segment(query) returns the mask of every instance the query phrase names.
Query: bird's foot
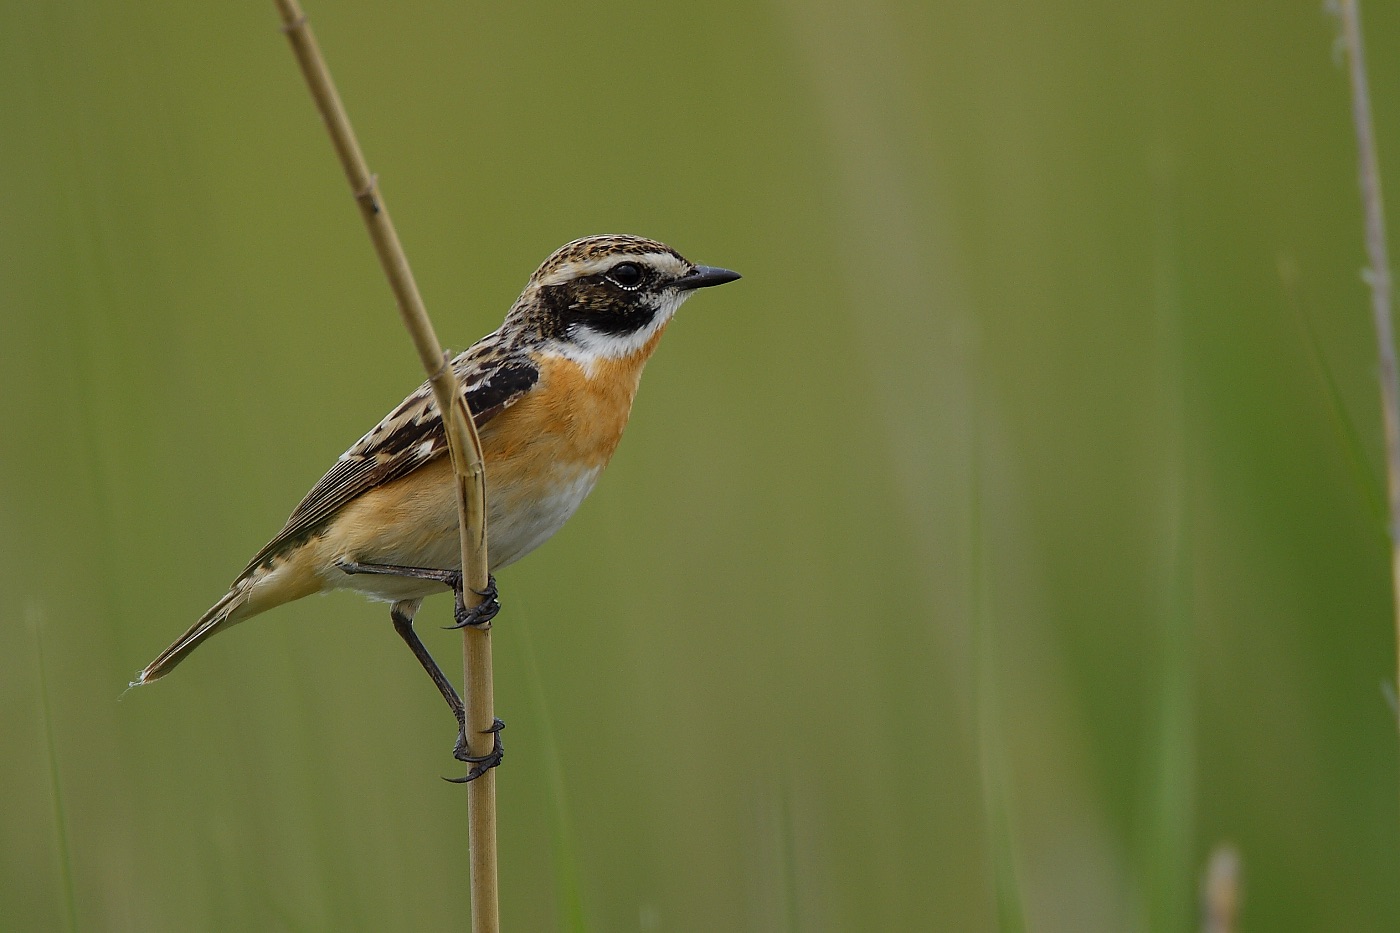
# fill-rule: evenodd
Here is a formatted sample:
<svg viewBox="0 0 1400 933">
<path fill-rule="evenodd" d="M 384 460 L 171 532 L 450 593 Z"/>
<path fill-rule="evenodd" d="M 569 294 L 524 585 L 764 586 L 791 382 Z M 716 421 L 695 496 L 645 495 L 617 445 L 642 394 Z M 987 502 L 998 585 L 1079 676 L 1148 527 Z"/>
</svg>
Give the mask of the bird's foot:
<svg viewBox="0 0 1400 933">
<path fill-rule="evenodd" d="M 476 756 L 469 754 L 466 738 L 465 724 L 453 749 L 453 757 L 472 766 L 466 775 L 460 778 L 443 778 L 452 783 L 469 783 L 500 764 L 503 758 L 503 745 L 500 734 L 506 725 L 500 718 L 495 718 L 491 727 L 481 733 L 492 735 L 493 743 L 491 751 L 484 755 Z"/>
<path fill-rule="evenodd" d="M 488 574 L 488 581 L 485 590 L 472 590 L 482 601 L 474 607 L 467 607 L 465 601 L 465 590 L 460 572 L 455 572 L 455 579 L 450 582 L 456 596 L 456 604 L 454 610 L 455 624 L 443 628 L 450 629 L 459 629 L 467 627 L 489 630 L 491 621 L 501 610 L 495 577 Z"/>
</svg>

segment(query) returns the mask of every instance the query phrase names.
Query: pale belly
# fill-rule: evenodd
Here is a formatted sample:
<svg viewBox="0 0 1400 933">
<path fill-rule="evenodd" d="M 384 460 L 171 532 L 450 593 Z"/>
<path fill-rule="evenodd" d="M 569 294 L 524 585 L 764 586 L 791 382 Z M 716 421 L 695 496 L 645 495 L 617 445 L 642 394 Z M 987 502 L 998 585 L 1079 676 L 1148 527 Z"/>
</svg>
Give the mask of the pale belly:
<svg viewBox="0 0 1400 933">
<path fill-rule="evenodd" d="M 550 490 L 544 495 L 528 495 L 501 490 L 488 504 L 488 554 L 491 567 L 495 569 L 507 566 L 528 554 L 554 535 L 575 512 L 596 484 L 602 468 L 584 468 L 571 471 L 572 475 L 560 476 L 546 486 Z"/>
<path fill-rule="evenodd" d="M 440 569 L 457 569 L 461 566 L 457 510 L 449 466 L 443 461 L 415 474 L 411 484 L 394 484 L 369 494 L 348 505 L 335 522 L 335 533 L 309 544 L 324 589 L 351 589 L 376 600 L 394 601 L 416 599 L 445 591 L 438 583 L 380 574 L 345 574 L 335 565 L 341 560 Z M 521 482 L 523 476 L 488 491 L 488 561 L 493 572 L 519 560 L 549 539 L 573 515 L 597 482 L 602 467 L 561 468 L 555 465 L 547 481 Z"/>
</svg>

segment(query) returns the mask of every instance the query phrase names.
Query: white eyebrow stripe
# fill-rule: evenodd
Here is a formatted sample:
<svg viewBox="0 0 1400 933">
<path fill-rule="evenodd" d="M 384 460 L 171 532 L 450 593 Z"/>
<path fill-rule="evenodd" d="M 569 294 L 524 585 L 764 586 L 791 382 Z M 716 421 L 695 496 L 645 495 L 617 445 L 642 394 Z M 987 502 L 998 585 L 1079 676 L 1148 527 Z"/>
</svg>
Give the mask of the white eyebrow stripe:
<svg viewBox="0 0 1400 933">
<path fill-rule="evenodd" d="M 659 269 L 665 273 L 677 276 L 685 274 L 689 268 L 688 264 L 671 253 L 661 252 L 647 252 L 649 253 L 625 254 L 613 253 L 592 259 L 580 261 L 572 260 L 564 263 L 539 280 L 539 285 L 545 287 L 606 271 L 620 262 L 630 260 Z"/>
</svg>

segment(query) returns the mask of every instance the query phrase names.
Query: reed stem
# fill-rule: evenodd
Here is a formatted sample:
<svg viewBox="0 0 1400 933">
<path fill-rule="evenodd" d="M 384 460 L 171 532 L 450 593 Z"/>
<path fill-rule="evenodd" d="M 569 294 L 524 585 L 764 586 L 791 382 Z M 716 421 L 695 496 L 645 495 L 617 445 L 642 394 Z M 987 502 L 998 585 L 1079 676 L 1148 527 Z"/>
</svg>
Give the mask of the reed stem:
<svg viewBox="0 0 1400 933">
<path fill-rule="evenodd" d="M 1392 590 L 1396 629 L 1397 677 L 1400 681 L 1400 368 L 1397 363 L 1392 315 L 1392 280 L 1388 255 L 1383 202 L 1359 12 L 1355 0 L 1337 0 L 1336 11 L 1340 19 L 1342 43 L 1347 55 L 1352 98 L 1352 115 L 1358 146 L 1359 179 L 1364 217 L 1366 246 L 1369 266 L 1364 276 L 1371 292 L 1372 313 L 1378 346 L 1380 391 L 1381 395 L 1389 511 L 1388 520 L 1391 549 Z"/>
<path fill-rule="evenodd" d="M 452 369 L 433 328 L 377 182 L 368 167 L 318 45 L 297 0 L 274 0 L 293 50 L 328 131 L 409 334 L 430 381 L 443 421 L 456 483 L 465 599 L 469 608 L 479 604 L 488 582 L 484 469 L 479 438 Z M 473 933 L 499 933 L 495 784 L 496 769 L 490 769 L 467 785 L 469 808 L 469 854 Z M 494 714 L 490 628 L 464 627 L 464 693 L 470 754 L 481 755 L 490 752 Z"/>
</svg>

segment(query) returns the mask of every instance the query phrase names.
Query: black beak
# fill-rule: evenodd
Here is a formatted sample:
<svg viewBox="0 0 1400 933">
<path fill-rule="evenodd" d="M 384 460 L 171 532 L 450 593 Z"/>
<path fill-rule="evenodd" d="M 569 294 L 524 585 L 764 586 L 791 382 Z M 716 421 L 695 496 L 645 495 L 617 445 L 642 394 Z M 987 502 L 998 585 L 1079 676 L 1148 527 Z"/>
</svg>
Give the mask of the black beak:
<svg viewBox="0 0 1400 933">
<path fill-rule="evenodd" d="M 740 274 L 723 268 L 704 266 L 696 266 L 692 272 L 672 283 L 672 287 L 681 290 L 687 290 L 724 284 L 741 278 Z"/>
</svg>

